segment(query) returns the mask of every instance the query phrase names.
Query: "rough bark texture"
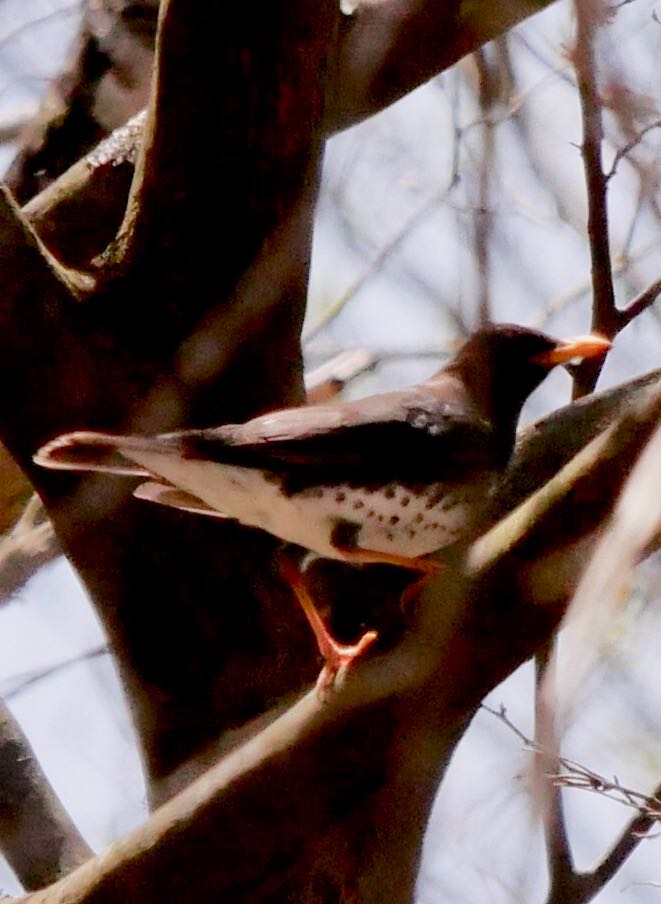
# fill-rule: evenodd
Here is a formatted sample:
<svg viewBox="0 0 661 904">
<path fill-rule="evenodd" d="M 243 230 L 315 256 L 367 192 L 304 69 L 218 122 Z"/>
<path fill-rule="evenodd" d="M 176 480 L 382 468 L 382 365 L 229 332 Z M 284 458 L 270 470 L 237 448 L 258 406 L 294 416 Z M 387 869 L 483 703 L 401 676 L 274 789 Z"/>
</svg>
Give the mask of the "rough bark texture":
<svg viewBox="0 0 661 904">
<path fill-rule="evenodd" d="M 382 634 L 381 656 L 358 667 L 327 707 L 310 694 L 289 711 L 286 707 L 316 676 L 317 658 L 303 618 L 278 574 L 276 541 L 255 531 L 145 505 L 131 498 L 131 480 L 83 478 L 36 469 L 30 458 L 39 445 L 60 432 L 80 428 L 159 430 L 235 421 L 302 398 L 299 337 L 305 302 L 313 210 L 324 134 L 383 106 L 531 10 L 498 4 L 366 3 L 353 18 L 343 19 L 335 3 L 283 0 L 260 9 L 170 0 L 163 7 L 152 96 L 130 192 L 137 128 L 130 129 L 109 149 L 74 166 L 21 213 L 6 194 L 0 198 L 0 328 L 0 376 L 16 390 L 0 405 L 0 433 L 47 503 L 63 547 L 81 574 L 109 633 L 133 710 L 154 803 L 166 800 L 209 765 L 209 771 L 156 814 L 146 827 L 33 901 L 327 901 L 396 902 L 410 900 L 428 810 L 445 763 L 483 694 L 547 639 L 560 616 L 595 533 L 611 509 L 604 485 L 616 492 L 659 412 L 642 414 L 600 471 L 599 458 L 572 478 L 546 513 L 515 520 L 476 548 L 479 567 L 463 561 L 426 592 L 410 624 L 401 615 L 394 575 L 382 568 L 362 572 L 320 565 L 318 583 L 333 600 L 338 628 L 346 637 L 374 617 Z M 537 450 L 509 483 L 499 515 L 550 476 L 613 418 L 658 382 L 658 374 L 614 396 L 566 411 L 522 448 Z"/>
<path fill-rule="evenodd" d="M 538 429 L 534 442 L 522 445 L 517 463 L 529 471 L 545 438 L 557 448 L 557 423 L 564 421 L 563 437 L 578 429 L 595 438 L 572 459 L 570 441 L 563 447 L 567 462 L 554 480 L 476 543 L 424 592 L 402 638 L 389 651 L 359 664 L 345 676 L 329 702 L 323 704 L 312 692 L 153 814 L 148 824 L 49 890 L 29 897 L 31 904 L 60 900 L 70 902 L 118 902 L 140 896 L 140 900 L 253 901 L 332 901 L 342 894 L 362 902 L 410 901 L 422 834 L 435 789 L 460 735 L 485 693 L 533 652 L 555 626 L 580 573 L 580 566 L 634 459 L 658 423 L 661 412 L 660 374 L 599 400 L 595 409 L 615 427 L 598 434 L 589 406 L 568 409 Z M 559 547 L 554 525 L 573 519 L 583 510 L 582 535 Z"/>
</svg>

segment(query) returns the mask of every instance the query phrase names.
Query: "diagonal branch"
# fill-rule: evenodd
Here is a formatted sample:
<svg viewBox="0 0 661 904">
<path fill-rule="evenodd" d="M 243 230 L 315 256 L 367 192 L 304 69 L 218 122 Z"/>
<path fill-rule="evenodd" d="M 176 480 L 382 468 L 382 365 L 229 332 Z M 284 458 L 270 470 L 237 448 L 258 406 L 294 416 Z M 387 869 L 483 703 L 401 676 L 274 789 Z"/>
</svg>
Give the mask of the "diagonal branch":
<svg viewBox="0 0 661 904">
<path fill-rule="evenodd" d="M 490 40 L 502 34 L 523 20 L 550 4 L 545 0 L 531 0 L 505 4 L 492 0 L 481 0 L 477 3 L 437 0 L 361 0 L 353 14 L 345 19 L 339 47 L 334 91 L 327 119 L 329 132 L 344 128 L 382 109 Z"/>
<path fill-rule="evenodd" d="M 546 904 L 585 904 L 598 894 L 611 879 L 659 821 L 661 814 L 659 802 L 661 795 L 661 784 L 649 795 L 624 787 L 617 782 L 609 780 L 576 761 L 550 753 L 542 744 L 527 737 L 511 720 L 502 706 L 498 711 L 482 703 L 481 708 L 492 714 L 501 721 L 518 737 L 522 744 L 544 762 L 556 760 L 557 768 L 549 770 L 543 766 L 544 779 L 558 788 L 564 787 L 585 789 L 605 796 L 639 810 L 639 814 L 627 824 L 610 850 L 595 868 L 589 871 L 574 872 L 571 865 L 561 873 L 551 873 L 551 884 Z"/>
<path fill-rule="evenodd" d="M 425 591 L 403 639 L 390 651 L 359 664 L 340 677 L 337 690 L 325 705 L 311 693 L 156 812 L 146 825 L 54 887 L 29 897 L 30 904 L 48 904 L 65 898 L 70 904 L 103 900 L 107 904 L 138 898 L 145 904 L 165 899 L 261 901 L 286 898 L 282 885 L 295 869 L 333 842 L 335 826 L 371 823 L 390 852 L 390 869 L 376 869 L 381 896 L 369 884 L 375 873 L 359 860 L 353 866 L 364 900 L 407 900 L 403 891 L 412 873 L 412 850 L 421 840 L 424 820 L 419 817 L 407 840 L 405 861 L 394 864 L 391 829 L 401 835 L 400 814 L 409 794 L 428 812 L 438 780 L 469 718 L 486 691 L 531 653 L 555 626 L 569 591 L 564 568 L 553 568 L 553 594 L 545 575 L 543 592 L 554 604 L 530 606 L 540 587 L 532 566 L 539 556 L 558 553 L 554 517 L 565 524 L 594 503 L 593 519 L 598 525 L 609 509 L 600 504 L 603 496 L 616 491 L 659 417 L 661 398 L 657 375 L 656 388 L 629 388 L 629 413 L 564 467 L 543 507 L 535 496 L 515 513 L 514 534 L 511 516 L 498 524 L 469 551 L 462 570 L 449 569 Z M 401 765 L 405 742 L 412 737 L 418 769 L 402 769 L 393 800 L 388 780 Z M 632 407 L 633 398 L 646 399 L 645 405 Z M 595 526 L 583 517 L 584 530 Z"/>
<path fill-rule="evenodd" d="M 624 308 L 618 312 L 621 330 L 655 302 L 661 293 L 661 279 L 658 279 L 645 289 Z"/>
<path fill-rule="evenodd" d="M 658 823 L 658 817 L 644 812 L 629 822 L 611 849 L 595 869 L 589 872 L 578 874 L 575 881 L 576 892 L 573 901 L 577 904 L 583 904 L 593 899 L 616 874 L 621 867 L 646 837 L 651 829 Z M 658 798 L 661 794 L 661 784 L 653 791 L 653 797 Z M 557 904 L 563 904 L 559 898 Z"/>
<path fill-rule="evenodd" d="M 68 816 L 42 770 L 28 741 L 4 703 L 0 702 L 0 848 L 20 881 L 27 890 L 36 889 L 56 881 L 89 859 L 93 853 Z"/>
</svg>

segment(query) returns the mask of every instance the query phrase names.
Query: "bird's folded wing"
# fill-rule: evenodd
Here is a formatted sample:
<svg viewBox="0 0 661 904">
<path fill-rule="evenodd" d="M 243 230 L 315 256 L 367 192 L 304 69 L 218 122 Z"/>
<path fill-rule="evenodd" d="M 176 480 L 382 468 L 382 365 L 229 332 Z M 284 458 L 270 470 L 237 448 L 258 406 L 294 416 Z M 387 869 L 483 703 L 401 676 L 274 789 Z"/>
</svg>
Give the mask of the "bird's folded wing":
<svg viewBox="0 0 661 904">
<path fill-rule="evenodd" d="M 148 472 L 132 463 L 131 453 L 143 451 L 177 456 L 184 459 L 213 461 L 250 468 L 260 468 L 278 473 L 298 473 L 302 479 L 318 478 L 388 480 L 400 476 L 405 480 L 446 479 L 461 479 L 461 472 L 492 466 L 492 426 L 475 415 L 416 387 L 416 391 L 395 392 L 355 402 L 287 409 L 258 417 L 244 424 L 158 435 L 153 437 L 123 436 L 82 431 L 63 435 L 41 448 L 35 457 L 37 463 L 53 468 L 108 471 L 145 477 Z"/>
<path fill-rule="evenodd" d="M 241 425 L 227 426 L 213 430 L 189 431 L 178 435 L 182 456 L 284 473 L 295 481 L 321 480 L 379 482 L 400 478 L 409 481 L 460 479 L 462 472 L 491 467 L 493 463 L 493 426 L 469 410 L 440 400 L 416 386 L 416 392 L 404 391 L 365 399 L 360 402 L 284 410 L 260 417 Z"/>
</svg>

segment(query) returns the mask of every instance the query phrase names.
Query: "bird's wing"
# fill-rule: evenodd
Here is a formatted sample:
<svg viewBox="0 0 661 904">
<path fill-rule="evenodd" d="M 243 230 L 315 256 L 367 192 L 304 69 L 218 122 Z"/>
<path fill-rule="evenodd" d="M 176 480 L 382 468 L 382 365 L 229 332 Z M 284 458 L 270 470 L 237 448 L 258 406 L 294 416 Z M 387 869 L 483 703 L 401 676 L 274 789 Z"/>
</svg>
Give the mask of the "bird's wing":
<svg viewBox="0 0 661 904">
<path fill-rule="evenodd" d="M 359 401 L 288 409 L 264 415 L 240 425 L 227 425 L 214 429 L 183 431 L 151 437 L 119 436 L 90 432 L 67 433 L 40 449 L 34 460 L 48 467 L 108 471 L 145 476 L 148 472 L 132 463 L 131 452 L 154 452 L 194 460 L 205 460 L 296 475 L 301 481 L 336 479 L 382 481 L 396 474 L 407 480 L 444 479 L 461 479 L 462 473 L 491 465 L 491 425 L 469 409 L 450 391 L 444 394 L 425 383 L 407 390 L 374 396 Z"/>
</svg>

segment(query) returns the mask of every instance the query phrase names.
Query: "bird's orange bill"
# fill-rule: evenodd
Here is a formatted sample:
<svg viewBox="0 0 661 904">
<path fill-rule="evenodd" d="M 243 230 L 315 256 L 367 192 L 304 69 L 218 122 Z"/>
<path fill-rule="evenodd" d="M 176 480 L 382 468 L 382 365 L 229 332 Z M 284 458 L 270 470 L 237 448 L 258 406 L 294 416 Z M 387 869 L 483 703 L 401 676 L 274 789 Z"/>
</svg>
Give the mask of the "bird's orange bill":
<svg viewBox="0 0 661 904">
<path fill-rule="evenodd" d="M 537 355 L 532 359 L 534 363 L 549 367 L 568 362 L 575 358 L 583 359 L 605 354 L 611 347 L 611 342 L 606 338 L 595 335 L 588 335 L 560 342 L 554 349 Z"/>
</svg>

